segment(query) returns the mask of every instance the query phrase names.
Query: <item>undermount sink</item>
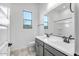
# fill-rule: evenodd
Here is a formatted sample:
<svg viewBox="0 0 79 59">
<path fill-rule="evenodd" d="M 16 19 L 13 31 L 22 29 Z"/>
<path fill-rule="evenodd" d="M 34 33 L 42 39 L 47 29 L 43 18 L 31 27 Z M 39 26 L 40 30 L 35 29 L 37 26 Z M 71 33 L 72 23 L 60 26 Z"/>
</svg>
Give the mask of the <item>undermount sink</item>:
<svg viewBox="0 0 79 59">
<path fill-rule="evenodd" d="M 58 41 L 63 41 L 63 38 L 54 36 L 51 36 L 47 39 L 53 42 Z"/>
<path fill-rule="evenodd" d="M 46 37 L 44 34 L 44 36 L 40 36 L 39 38 L 44 41 L 46 42 L 50 42 L 48 41 L 52 42 L 61 41 L 62 43 L 63 39 L 63 38 L 51 35 L 50 37 Z"/>
<path fill-rule="evenodd" d="M 42 36 L 41 37 L 43 40 L 48 41 L 54 42 L 59 41 L 63 41 L 63 38 L 51 35 L 50 37 Z"/>
</svg>

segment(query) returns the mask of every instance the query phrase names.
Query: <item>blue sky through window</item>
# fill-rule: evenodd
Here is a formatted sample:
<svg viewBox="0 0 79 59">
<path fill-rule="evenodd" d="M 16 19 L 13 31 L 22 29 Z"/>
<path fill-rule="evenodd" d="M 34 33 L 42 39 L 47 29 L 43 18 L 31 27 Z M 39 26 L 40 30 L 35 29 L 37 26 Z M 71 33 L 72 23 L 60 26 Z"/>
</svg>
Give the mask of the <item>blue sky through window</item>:
<svg viewBox="0 0 79 59">
<path fill-rule="evenodd" d="M 48 17 L 46 16 L 44 16 L 44 22 L 48 22 Z"/>
<path fill-rule="evenodd" d="M 25 11 L 24 12 L 24 19 L 32 20 L 32 15 L 31 14 L 33 13 Z"/>
<path fill-rule="evenodd" d="M 48 26 L 48 17 L 46 16 L 44 16 L 44 26 Z"/>
<path fill-rule="evenodd" d="M 24 21 L 24 25 L 32 25 L 32 13 L 28 11 L 23 11 Z"/>
</svg>

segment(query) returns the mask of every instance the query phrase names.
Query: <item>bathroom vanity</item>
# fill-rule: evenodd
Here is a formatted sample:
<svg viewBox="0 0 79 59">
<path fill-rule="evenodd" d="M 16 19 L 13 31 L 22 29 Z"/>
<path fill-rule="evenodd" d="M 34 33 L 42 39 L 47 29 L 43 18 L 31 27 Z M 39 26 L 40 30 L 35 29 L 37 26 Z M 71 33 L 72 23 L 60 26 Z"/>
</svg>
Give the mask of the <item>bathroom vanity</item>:
<svg viewBox="0 0 79 59">
<path fill-rule="evenodd" d="M 48 29 L 43 28 L 43 27 L 42 25 L 42 29 L 44 29 L 44 31 L 40 30 L 42 31 L 40 35 L 44 35 L 44 33 L 48 33 L 46 38 L 46 36 L 37 36 L 36 39 L 36 55 L 39 56 L 73 56 L 75 54 L 75 25 L 74 20 L 75 22 L 74 14 L 71 10 L 71 4 L 69 3 L 67 4 L 62 4 L 58 6 L 54 9 L 53 9 L 45 14 L 43 15 L 48 17 Z M 73 38 L 74 38 L 74 39 L 69 41 L 69 36 Z M 64 38 L 68 39 L 66 40 L 65 40 L 59 36 L 63 36 L 61 37 L 66 36 Z M 51 33 L 53 33 L 53 36 L 52 34 L 50 38 L 49 36 L 50 32 Z M 73 8 L 74 10 L 74 5 Z"/>
<path fill-rule="evenodd" d="M 61 41 L 56 40 L 58 39 L 58 37 L 56 38 L 53 36 L 51 38 L 47 38 L 43 36 L 38 36 L 38 38 L 37 36 L 35 40 L 36 52 L 36 56 L 73 56 L 74 54 L 74 41 L 70 43 L 69 44 L 64 42 L 59 38 L 60 40 Z M 52 39 L 53 41 L 50 40 Z M 54 37 L 54 40 L 53 38 Z M 64 44 L 64 45 L 63 46 L 63 44 Z"/>
</svg>

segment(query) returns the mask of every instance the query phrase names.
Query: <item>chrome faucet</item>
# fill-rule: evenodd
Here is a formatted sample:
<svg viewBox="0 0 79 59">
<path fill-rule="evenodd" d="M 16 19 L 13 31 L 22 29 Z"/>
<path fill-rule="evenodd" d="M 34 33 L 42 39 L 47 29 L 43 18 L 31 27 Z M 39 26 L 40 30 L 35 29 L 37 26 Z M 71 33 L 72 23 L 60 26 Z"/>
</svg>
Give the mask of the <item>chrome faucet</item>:
<svg viewBox="0 0 79 59">
<path fill-rule="evenodd" d="M 46 37 L 51 37 L 49 36 L 54 34 L 52 33 L 48 34 L 46 33 L 45 32 Z"/>
<path fill-rule="evenodd" d="M 64 42 L 69 43 L 70 43 L 70 40 L 75 38 L 72 38 L 72 35 L 71 35 L 68 37 L 64 36 L 61 38 L 64 38 Z"/>
<path fill-rule="evenodd" d="M 66 36 L 61 37 L 64 38 L 64 42 L 65 42 L 69 43 L 69 39 L 68 41 Z"/>
</svg>

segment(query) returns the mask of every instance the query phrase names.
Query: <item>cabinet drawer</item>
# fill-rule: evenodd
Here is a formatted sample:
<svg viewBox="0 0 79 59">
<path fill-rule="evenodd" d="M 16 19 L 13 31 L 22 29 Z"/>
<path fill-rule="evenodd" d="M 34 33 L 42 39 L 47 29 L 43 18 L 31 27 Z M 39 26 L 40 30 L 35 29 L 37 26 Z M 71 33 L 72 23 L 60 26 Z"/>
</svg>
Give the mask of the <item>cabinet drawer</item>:
<svg viewBox="0 0 79 59">
<path fill-rule="evenodd" d="M 36 38 L 35 41 L 36 42 L 43 46 L 43 42 L 40 40 Z"/>
<path fill-rule="evenodd" d="M 49 51 L 56 56 L 67 56 L 65 54 L 52 47 L 46 44 L 45 45 L 44 47 Z"/>
</svg>

